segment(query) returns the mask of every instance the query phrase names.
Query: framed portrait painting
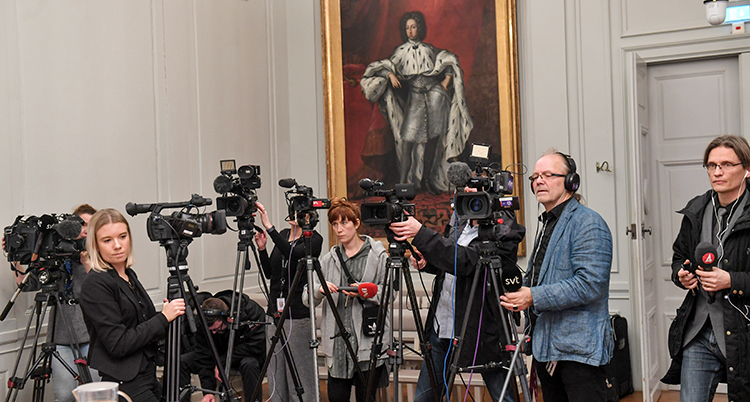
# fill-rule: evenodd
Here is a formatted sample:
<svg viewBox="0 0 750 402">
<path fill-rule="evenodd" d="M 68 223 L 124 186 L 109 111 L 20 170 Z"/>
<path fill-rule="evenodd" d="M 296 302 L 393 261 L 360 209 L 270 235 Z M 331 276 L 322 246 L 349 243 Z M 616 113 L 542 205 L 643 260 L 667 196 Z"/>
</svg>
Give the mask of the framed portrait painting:
<svg viewBox="0 0 750 402">
<path fill-rule="evenodd" d="M 328 185 L 328 196 L 344 196 L 357 203 L 382 201 L 376 197 L 366 197 L 358 182 L 364 178 L 382 182 L 382 190 L 393 189 L 397 183 L 413 183 L 415 191 L 415 211 L 418 221 L 437 231 L 442 231 L 452 215 L 450 198 L 455 188 L 446 172 L 452 161 L 469 162 L 470 146 L 476 142 L 492 146 L 489 162 L 515 173 L 514 195 L 522 197 L 522 177 L 519 121 L 515 0 L 321 0 Z M 364 231 L 375 237 L 384 237 L 382 228 L 366 227 Z M 518 219 L 523 223 L 523 211 L 518 211 Z"/>
</svg>

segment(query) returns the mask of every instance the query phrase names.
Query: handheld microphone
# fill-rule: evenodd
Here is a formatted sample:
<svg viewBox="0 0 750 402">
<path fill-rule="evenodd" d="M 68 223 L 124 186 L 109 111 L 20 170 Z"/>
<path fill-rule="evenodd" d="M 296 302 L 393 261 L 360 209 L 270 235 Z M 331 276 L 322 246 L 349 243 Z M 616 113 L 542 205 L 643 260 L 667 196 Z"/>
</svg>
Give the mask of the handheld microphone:
<svg viewBox="0 0 750 402">
<path fill-rule="evenodd" d="M 457 189 L 465 186 L 467 182 L 471 179 L 472 175 L 472 171 L 466 163 L 462 162 L 452 162 L 449 166 L 447 173 L 447 177 L 450 183 L 454 185 Z"/>
<path fill-rule="evenodd" d="M 502 270 L 502 286 L 506 292 L 514 292 L 518 291 L 522 287 L 523 281 L 521 271 L 517 265 L 514 264 L 510 266 L 504 266 Z"/>
<path fill-rule="evenodd" d="M 297 185 L 296 179 L 292 178 L 286 178 L 284 179 L 280 179 L 278 183 L 279 186 L 285 188 L 291 188 Z"/>
<path fill-rule="evenodd" d="M 231 178 L 221 175 L 214 180 L 213 185 L 215 192 L 219 194 L 225 194 L 231 192 L 233 186 Z"/>
<path fill-rule="evenodd" d="M 370 282 L 361 283 L 356 286 L 343 286 L 338 288 L 339 291 L 343 291 L 354 292 L 358 293 L 361 297 L 367 299 L 376 296 L 377 292 L 377 285 Z"/>
<path fill-rule="evenodd" d="M 370 190 L 375 187 L 378 187 L 383 186 L 383 182 L 379 181 L 374 181 L 368 178 L 364 178 L 358 181 L 358 183 L 359 187 L 366 191 Z"/>
<path fill-rule="evenodd" d="M 706 242 L 701 242 L 696 246 L 695 255 L 695 259 L 699 267 L 703 268 L 704 271 L 711 271 L 717 258 L 716 255 L 717 251 L 715 247 L 710 243 Z M 715 301 L 715 292 L 711 291 L 712 292 L 707 292 L 708 296 L 708 303 L 710 304 Z"/>
<path fill-rule="evenodd" d="M 53 226 L 55 230 L 63 239 L 70 240 L 76 239 L 81 233 L 82 227 L 81 223 L 74 220 L 65 220 L 60 222 Z"/>
</svg>

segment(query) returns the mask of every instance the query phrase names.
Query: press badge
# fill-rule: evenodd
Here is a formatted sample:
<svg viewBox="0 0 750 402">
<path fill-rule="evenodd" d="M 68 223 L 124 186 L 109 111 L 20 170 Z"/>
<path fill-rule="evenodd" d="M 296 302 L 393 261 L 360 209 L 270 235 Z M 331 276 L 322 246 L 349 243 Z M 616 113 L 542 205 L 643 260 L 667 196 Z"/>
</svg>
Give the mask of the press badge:
<svg viewBox="0 0 750 402">
<path fill-rule="evenodd" d="M 285 306 L 285 299 L 283 298 L 277 298 L 277 310 L 279 313 L 283 312 L 283 310 Z"/>
</svg>

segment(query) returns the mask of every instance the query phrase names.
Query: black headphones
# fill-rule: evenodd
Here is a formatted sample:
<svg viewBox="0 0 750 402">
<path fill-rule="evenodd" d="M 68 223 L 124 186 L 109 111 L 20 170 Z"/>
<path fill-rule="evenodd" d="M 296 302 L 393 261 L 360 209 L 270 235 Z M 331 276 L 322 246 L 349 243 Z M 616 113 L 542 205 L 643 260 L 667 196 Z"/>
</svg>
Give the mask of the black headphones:
<svg viewBox="0 0 750 402">
<path fill-rule="evenodd" d="M 564 178 L 564 187 L 567 191 L 572 192 L 577 191 L 580 185 L 580 177 L 577 172 L 576 164 L 574 160 L 570 155 L 559 152 L 554 153 L 562 157 L 566 162 L 569 171 Z M 534 182 L 530 182 L 531 192 L 535 194 Z"/>
<path fill-rule="evenodd" d="M 220 319 L 224 319 L 227 315 L 228 314 L 224 311 L 218 309 L 202 308 L 203 313 L 206 318 Z"/>
</svg>

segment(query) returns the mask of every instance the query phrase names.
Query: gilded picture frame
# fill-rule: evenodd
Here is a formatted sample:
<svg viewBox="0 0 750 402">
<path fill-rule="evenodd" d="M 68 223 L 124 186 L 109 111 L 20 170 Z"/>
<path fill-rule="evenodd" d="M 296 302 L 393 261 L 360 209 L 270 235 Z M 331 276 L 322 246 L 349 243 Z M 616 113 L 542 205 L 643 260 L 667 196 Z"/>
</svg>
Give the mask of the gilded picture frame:
<svg viewBox="0 0 750 402">
<path fill-rule="evenodd" d="M 347 113 L 351 113 L 351 94 L 362 92 L 357 78 L 343 71 L 358 63 L 363 66 L 379 58 L 386 58 L 396 44 L 394 34 L 384 30 L 398 30 L 398 20 L 406 6 L 418 10 L 422 3 L 439 22 L 437 28 L 425 14 L 428 26 L 425 42 L 429 42 L 442 27 L 450 26 L 451 20 L 470 19 L 461 15 L 461 1 L 433 0 L 321 0 L 322 57 L 327 163 L 328 197 L 343 196 L 356 197 L 353 183 L 362 178 L 347 163 L 347 152 L 352 160 L 352 149 L 347 148 L 347 143 L 354 143 L 353 134 L 347 132 Z M 482 25 L 492 25 L 491 17 L 494 13 L 494 34 L 496 61 L 485 56 L 494 52 L 486 50 L 488 33 L 479 32 L 473 48 L 480 49 L 468 57 L 459 53 L 466 47 L 453 41 L 454 51 L 462 62 L 470 58 L 475 66 L 482 55 L 488 59 L 481 68 L 487 71 L 496 71 L 497 98 L 481 104 L 492 104 L 492 110 L 472 110 L 473 120 L 486 120 L 482 142 L 494 143 L 493 151 L 502 167 L 515 173 L 514 195 L 518 197 L 523 207 L 523 191 L 526 187 L 522 169 L 519 112 L 516 7 L 516 0 L 485 0 L 480 6 Z M 369 56 L 354 55 L 342 48 L 342 31 L 346 37 L 343 46 L 352 41 L 352 35 L 380 35 L 377 41 L 363 42 L 380 44 L 380 52 L 370 51 Z M 352 27 L 357 11 L 371 14 L 358 17 L 363 21 L 379 21 L 376 28 L 356 26 Z M 426 218 L 424 223 L 436 230 L 447 220 L 441 211 L 439 219 Z M 525 221 L 522 207 L 517 213 L 518 222 Z M 519 255 L 525 255 L 525 241 L 519 248 Z M 467 75 L 466 84 L 469 93 L 472 77 Z M 451 32 L 451 41 L 462 32 Z M 482 85 L 481 89 L 494 87 L 494 82 L 489 85 Z M 331 244 L 338 242 L 332 232 Z M 345 104 L 347 90 L 350 104 Z M 477 1 L 465 3 L 474 7 Z M 464 155 L 470 146 L 466 141 Z M 432 43 L 438 48 L 445 43 Z M 393 158 L 385 158 L 387 163 L 392 163 Z M 463 157 L 452 159 L 465 161 Z M 381 177 L 369 177 L 380 181 Z M 446 207 L 449 202 L 445 193 Z M 342 28 L 342 17 L 345 21 Z"/>
</svg>

